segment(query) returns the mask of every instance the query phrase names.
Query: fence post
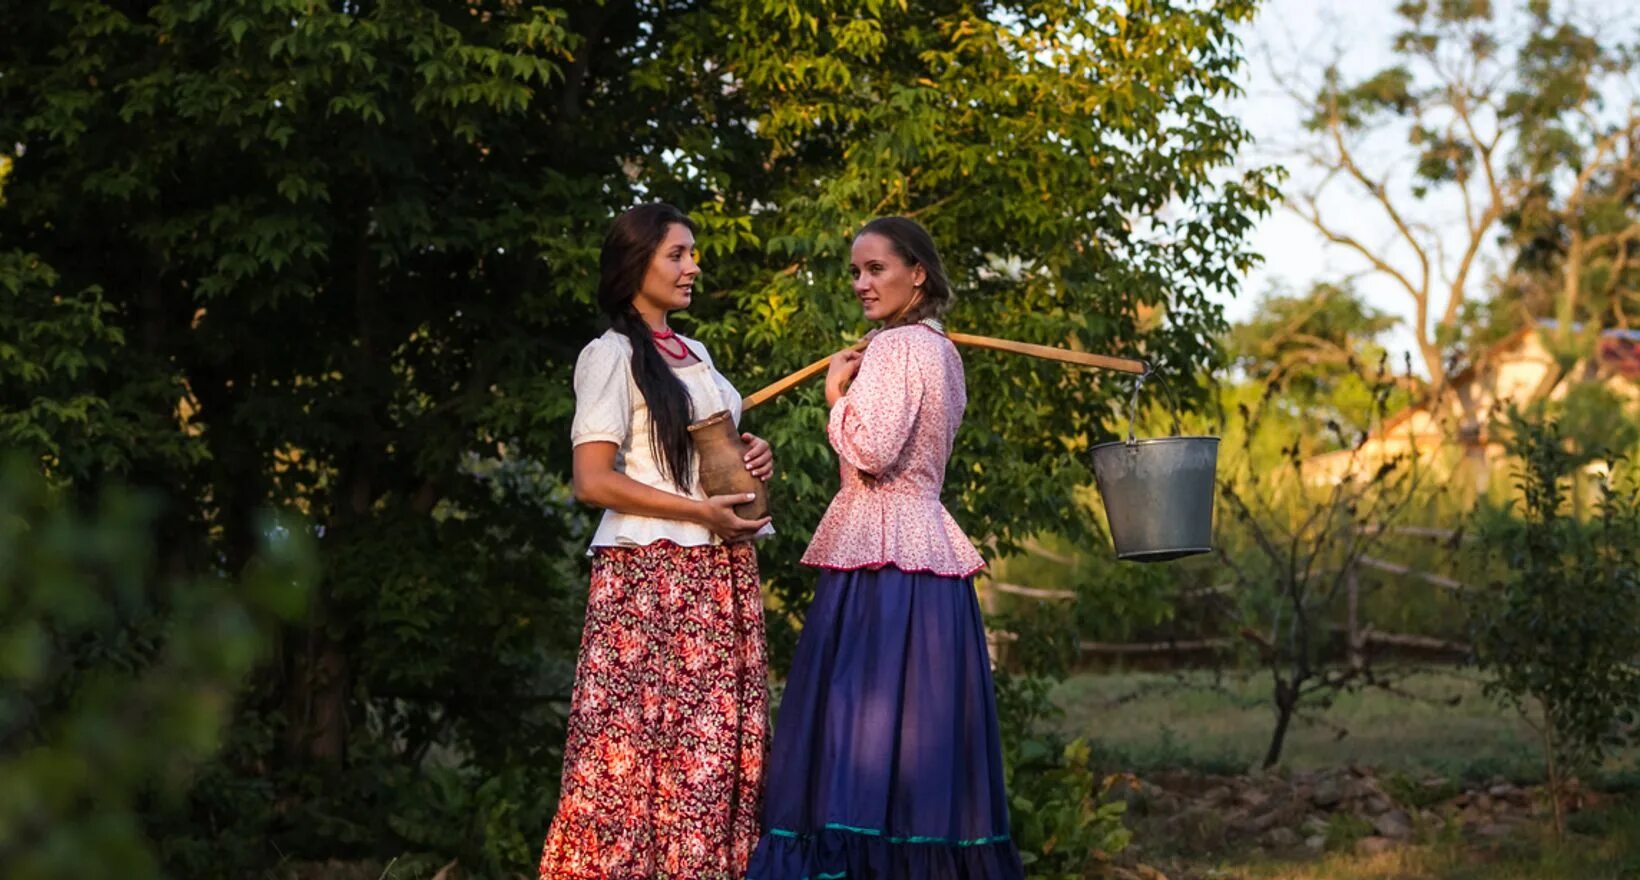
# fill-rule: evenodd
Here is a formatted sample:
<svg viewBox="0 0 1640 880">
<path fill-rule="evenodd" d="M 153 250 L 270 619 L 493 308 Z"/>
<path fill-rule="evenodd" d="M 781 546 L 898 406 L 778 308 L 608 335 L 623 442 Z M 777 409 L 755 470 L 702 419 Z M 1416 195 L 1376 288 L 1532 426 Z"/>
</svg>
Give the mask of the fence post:
<svg viewBox="0 0 1640 880">
<path fill-rule="evenodd" d="M 982 613 L 986 640 L 990 659 L 993 669 L 1002 667 L 1009 659 L 1006 645 L 993 626 L 992 622 L 998 611 L 997 591 L 993 587 L 989 577 L 982 575 L 973 579 Z"/>
<path fill-rule="evenodd" d="M 1364 667 L 1361 636 L 1359 624 L 1359 568 L 1351 562 L 1346 573 L 1347 611 L 1346 633 L 1348 661 L 1351 669 L 1358 672 Z"/>
</svg>

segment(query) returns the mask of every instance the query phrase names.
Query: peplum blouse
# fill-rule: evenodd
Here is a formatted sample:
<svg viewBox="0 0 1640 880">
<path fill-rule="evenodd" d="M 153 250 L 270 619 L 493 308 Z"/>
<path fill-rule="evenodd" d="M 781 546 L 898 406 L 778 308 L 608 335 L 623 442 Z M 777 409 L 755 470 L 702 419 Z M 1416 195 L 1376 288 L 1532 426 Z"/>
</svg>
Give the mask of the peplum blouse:
<svg viewBox="0 0 1640 880">
<path fill-rule="evenodd" d="M 950 577 L 969 577 L 985 563 L 940 501 L 945 470 L 966 404 L 963 366 L 954 344 L 933 324 L 915 324 L 882 331 L 871 341 L 850 390 L 831 408 L 827 436 L 840 459 L 841 487 L 818 526 L 802 562 L 815 567 L 845 570 L 894 566 L 906 572 L 927 572 Z"/>
<path fill-rule="evenodd" d="M 663 475 L 658 458 L 649 441 L 650 410 L 630 371 L 632 350 L 629 338 L 611 329 L 585 346 L 578 358 L 574 376 L 576 406 L 571 430 L 572 446 L 590 442 L 609 442 L 617 444 L 616 470 L 645 485 L 676 494 L 681 494 Z M 719 544 L 723 541 L 708 528 L 697 523 L 623 513 L 605 509 L 590 546 L 641 546 L 664 540 L 683 547 Z M 705 348 L 698 341 L 677 335 L 700 361 L 673 370 L 688 391 L 694 418 L 699 419 L 725 409 L 738 426 L 743 399 L 729 381 L 718 372 Z M 702 499 L 706 497 L 699 484 L 698 460 L 689 498 Z M 756 537 L 773 534 L 773 529 L 766 525 Z"/>
</svg>

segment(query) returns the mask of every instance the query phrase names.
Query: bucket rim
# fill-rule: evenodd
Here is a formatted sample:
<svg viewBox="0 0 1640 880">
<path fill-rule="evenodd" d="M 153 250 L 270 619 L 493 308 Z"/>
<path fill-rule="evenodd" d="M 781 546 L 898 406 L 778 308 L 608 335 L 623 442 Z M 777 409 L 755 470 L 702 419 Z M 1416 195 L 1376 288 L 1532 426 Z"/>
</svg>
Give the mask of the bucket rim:
<svg viewBox="0 0 1640 880">
<path fill-rule="evenodd" d="M 1165 556 L 1164 561 L 1170 561 L 1188 556 L 1212 553 L 1214 548 L 1210 545 L 1189 545 L 1191 546 L 1160 547 L 1143 550 L 1130 550 L 1123 552 L 1115 552 L 1119 561 L 1147 561 L 1158 556 Z"/>
<path fill-rule="evenodd" d="M 1174 436 L 1143 438 L 1137 438 L 1133 440 L 1120 439 L 1101 443 L 1090 447 L 1090 452 L 1111 447 L 1157 445 L 1183 441 L 1211 441 L 1216 444 L 1221 442 L 1221 437 L 1209 435 L 1180 435 Z"/>
</svg>

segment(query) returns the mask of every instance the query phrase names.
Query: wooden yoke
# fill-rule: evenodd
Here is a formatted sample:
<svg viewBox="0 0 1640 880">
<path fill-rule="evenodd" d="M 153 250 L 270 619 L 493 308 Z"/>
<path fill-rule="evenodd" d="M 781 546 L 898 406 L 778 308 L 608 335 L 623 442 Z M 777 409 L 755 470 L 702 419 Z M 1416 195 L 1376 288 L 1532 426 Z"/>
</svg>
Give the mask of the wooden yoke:
<svg viewBox="0 0 1640 880">
<path fill-rule="evenodd" d="M 1150 366 L 1142 360 L 1082 352 L 997 338 L 953 332 L 945 334 L 955 344 L 1025 355 L 1038 358 L 1135 374 L 1145 374 Z M 765 403 L 786 392 L 814 376 L 827 370 L 832 356 L 828 355 L 776 381 L 745 398 L 742 405 L 744 411 Z M 867 344 L 863 341 L 854 346 L 852 350 L 863 350 Z"/>
</svg>

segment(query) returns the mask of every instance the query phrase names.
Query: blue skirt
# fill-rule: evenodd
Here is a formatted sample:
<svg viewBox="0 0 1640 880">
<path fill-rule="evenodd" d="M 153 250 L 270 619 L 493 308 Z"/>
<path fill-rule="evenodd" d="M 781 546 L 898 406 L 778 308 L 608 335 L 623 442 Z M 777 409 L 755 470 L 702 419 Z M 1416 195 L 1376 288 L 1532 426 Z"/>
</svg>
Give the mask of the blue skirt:
<svg viewBox="0 0 1640 880">
<path fill-rule="evenodd" d="M 823 571 L 802 632 L 776 725 L 766 779 L 764 833 L 750 862 L 748 880 L 1018 880 L 1024 876 L 1018 851 L 1010 836 L 994 692 L 981 616 L 971 579 L 908 573 L 889 567 L 877 570 Z"/>
</svg>

